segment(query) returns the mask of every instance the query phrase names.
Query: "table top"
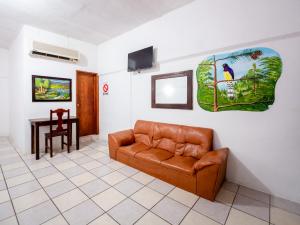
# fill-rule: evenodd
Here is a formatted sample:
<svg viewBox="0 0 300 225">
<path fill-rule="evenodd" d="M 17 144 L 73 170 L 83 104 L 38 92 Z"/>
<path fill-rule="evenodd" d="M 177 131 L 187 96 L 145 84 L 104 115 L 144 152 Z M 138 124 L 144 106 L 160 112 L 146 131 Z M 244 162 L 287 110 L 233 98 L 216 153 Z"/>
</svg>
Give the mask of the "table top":
<svg viewBox="0 0 300 225">
<path fill-rule="evenodd" d="M 50 120 L 50 118 L 32 118 L 28 120 L 32 123 L 43 122 L 51 121 Z M 79 119 L 78 117 L 74 116 L 70 116 L 70 120 L 75 120 Z M 53 121 L 56 121 L 57 119 L 58 118 L 53 118 Z M 64 120 L 68 118 L 63 118 Z"/>
</svg>

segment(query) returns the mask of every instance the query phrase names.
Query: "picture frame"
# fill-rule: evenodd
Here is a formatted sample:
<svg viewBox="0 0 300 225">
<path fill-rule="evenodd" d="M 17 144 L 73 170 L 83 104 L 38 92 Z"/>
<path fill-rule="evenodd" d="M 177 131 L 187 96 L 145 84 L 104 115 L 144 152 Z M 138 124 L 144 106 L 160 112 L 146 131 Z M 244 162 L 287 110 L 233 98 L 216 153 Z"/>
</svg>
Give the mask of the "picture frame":
<svg viewBox="0 0 300 225">
<path fill-rule="evenodd" d="M 72 100 L 72 79 L 67 78 L 55 77 L 36 75 L 32 75 L 32 102 L 71 102 Z"/>
<path fill-rule="evenodd" d="M 152 108 L 178 109 L 189 109 L 189 110 L 193 109 L 193 73 L 192 69 L 187 71 L 184 71 L 173 73 L 159 75 L 155 75 L 151 77 L 151 102 Z"/>
</svg>

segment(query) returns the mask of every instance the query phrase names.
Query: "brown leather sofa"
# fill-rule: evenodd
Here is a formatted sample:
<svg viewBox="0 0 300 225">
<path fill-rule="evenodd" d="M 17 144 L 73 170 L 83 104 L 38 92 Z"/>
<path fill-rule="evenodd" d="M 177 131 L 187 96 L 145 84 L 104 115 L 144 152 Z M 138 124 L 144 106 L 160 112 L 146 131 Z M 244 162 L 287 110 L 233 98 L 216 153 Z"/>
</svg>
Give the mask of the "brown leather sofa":
<svg viewBox="0 0 300 225">
<path fill-rule="evenodd" d="M 114 133 L 108 135 L 109 141 L 109 151 L 110 157 L 165 181 L 209 200 L 213 201 L 225 177 L 228 152 L 228 148 L 224 148 L 212 151 L 213 133 L 212 129 L 171 124 L 153 122 L 140 120 L 136 122 L 134 129 L 127 130 Z"/>
</svg>

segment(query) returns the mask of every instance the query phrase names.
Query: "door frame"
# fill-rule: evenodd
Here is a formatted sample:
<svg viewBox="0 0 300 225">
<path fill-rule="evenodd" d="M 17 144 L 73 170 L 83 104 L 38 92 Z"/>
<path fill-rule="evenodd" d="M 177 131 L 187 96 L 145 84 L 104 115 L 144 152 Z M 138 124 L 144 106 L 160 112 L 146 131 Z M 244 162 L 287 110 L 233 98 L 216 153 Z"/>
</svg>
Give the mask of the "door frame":
<svg viewBox="0 0 300 225">
<path fill-rule="evenodd" d="M 76 117 L 78 117 L 79 119 L 78 108 L 79 94 L 78 89 L 79 91 L 78 78 L 78 74 L 80 73 L 84 73 L 90 76 L 93 76 L 94 78 L 94 106 L 96 110 L 95 113 L 96 113 L 95 118 L 96 116 L 96 135 L 100 134 L 99 133 L 99 76 L 97 73 L 93 72 L 84 71 L 80 70 L 76 70 Z"/>
</svg>

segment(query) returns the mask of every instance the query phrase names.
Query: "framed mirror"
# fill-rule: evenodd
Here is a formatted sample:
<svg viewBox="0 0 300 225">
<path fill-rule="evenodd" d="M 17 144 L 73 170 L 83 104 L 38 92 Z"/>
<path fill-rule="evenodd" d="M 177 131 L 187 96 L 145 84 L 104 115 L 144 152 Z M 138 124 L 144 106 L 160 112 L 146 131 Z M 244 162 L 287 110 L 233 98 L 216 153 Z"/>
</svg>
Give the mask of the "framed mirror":
<svg viewBox="0 0 300 225">
<path fill-rule="evenodd" d="M 190 71 L 185 71 L 174 73 L 159 75 L 152 76 L 151 81 L 152 91 L 151 95 L 152 99 L 152 108 L 157 108 L 180 109 L 193 109 L 193 70 L 188 70 Z"/>
</svg>

